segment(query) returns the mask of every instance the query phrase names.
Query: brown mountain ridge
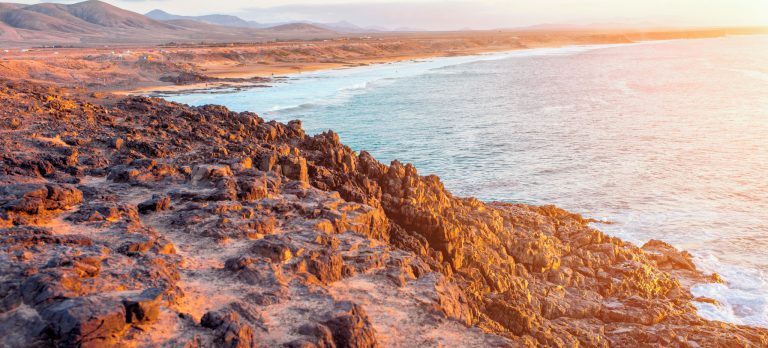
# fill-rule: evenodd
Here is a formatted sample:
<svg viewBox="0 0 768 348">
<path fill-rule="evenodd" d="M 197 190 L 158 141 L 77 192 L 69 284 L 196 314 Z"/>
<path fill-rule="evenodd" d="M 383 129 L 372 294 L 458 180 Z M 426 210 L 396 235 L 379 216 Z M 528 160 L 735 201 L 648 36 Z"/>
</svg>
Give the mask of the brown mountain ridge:
<svg viewBox="0 0 768 348">
<path fill-rule="evenodd" d="M 277 39 L 317 39 L 338 36 L 335 32 L 308 24 L 281 26 L 263 29 L 228 27 L 192 21 L 159 21 L 140 14 L 125 10 L 98 0 L 91 0 L 83 2 L 68 4 L 45 3 L 30 5 L 10 3 L 0 3 L 0 46 L 60 45 L 141 44 L 163 43 L 171 41 L 180 42 L 198 42 L 203 41 L 216 42 L 237 41 L 250 42 L 267 41 Z"/>
</svg>

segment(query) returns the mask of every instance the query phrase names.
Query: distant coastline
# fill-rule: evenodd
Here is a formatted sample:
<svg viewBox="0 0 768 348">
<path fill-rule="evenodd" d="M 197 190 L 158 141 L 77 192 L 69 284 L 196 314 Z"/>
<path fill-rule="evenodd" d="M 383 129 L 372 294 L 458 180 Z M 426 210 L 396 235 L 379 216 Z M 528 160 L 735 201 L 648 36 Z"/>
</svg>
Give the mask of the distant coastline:
<svg viewBox="0 0 768 348">
<path fill-rule="evenodd" d="M 559 48 L 573 46 L 613 44 L 632 44 L 648 42 L 675 40 L 716 38 L 732 35 L 768 35 L 768 32 L 747 32 L 734 34 L 718 31 L 671 31 L 669 32 L 645 33 L 594 34 L 585 34 L 564 38 L 539 38 L 530 42 L 522 41 L 515 47 L 505 46 L 483 45 L 463 50 L 453 47 L 443 51 L 438 50 L 433 52 L 386 55 L 365 55 L 342 62 L 314 62 L 300 63 L 289 66 L 282 65 L 274 66 L 253 66 L 246 68 L 238 68 L 216 65 L 210 69 L 213 77 L 223 79 L 241 79 L 243 82 L 217 81 L 185 85 L 175 85 L 148 86 L 132 90 L 119 90 L 114 92 L 124 95 L 140 94 L 144 95 L 193 93 L 197 91 L 205 90 L 213 92 L 232 89 L 245 89 L 265 86 L 252 84 L 247 80 L 255 77 L 270 78 L 277 76 L 281 77 L 326 70 L 334 70 L 368 66 L 372 65 L 404 62 L 422 59 L 428 59 L 461 56 L 474 56 L 488 54 L 495 54 L 523 50 L 547 48 Z M 464 43 L 472 38 L 472 33 L 468 32 L 459 37 L 458 43 Z M 537 34 L 544 36 L 562 34 L 542 32 Z M 592 35 L 592 42 L 587 39 L 588 35 Z"/>
<path fill-rule="evenodd" d="M 375 36 L 341 37 L 335 39 L 242 44 L 183 44 L 170 46 L 136 45 L 108 47 L 48 48 L 0 51 L 0 74 L 12 80 L 23 80 L 118 94 L 149 94 L 160 91 L 173 92 L 205 89 L 246 88 L 261 86 L 275 77 L 321 70 L 336 69 L 429 58 L 475 55 L 485 53 L 576 45 L 632 43 L 642 41 L 722 37 L 730 35 L 768 34 L 768 28 L 733 28 L 728 29 L 675 30 L 650 32 L 623 31 L 588 31 L 578 32 L 536 31 L 489 31 L 475 32 L 379 34 Z"/>
</svg>

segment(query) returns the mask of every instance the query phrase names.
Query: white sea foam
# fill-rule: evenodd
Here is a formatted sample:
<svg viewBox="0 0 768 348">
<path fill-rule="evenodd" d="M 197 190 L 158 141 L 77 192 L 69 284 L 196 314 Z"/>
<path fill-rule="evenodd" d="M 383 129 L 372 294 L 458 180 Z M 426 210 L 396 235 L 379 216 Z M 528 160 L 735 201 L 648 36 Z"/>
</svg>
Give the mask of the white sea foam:
<svg viewBox="0 0 768 348">
<path fill-rule="evenodd" d="M 723 262 L 713 255 L 709 255 L 705 257 L 697 256 L 695 260 L 698 268 L 707 273 L 718 273 L 725 280 L 725 284 L 698 284 L 691 289 L 693 296 L 700 296 L 717 300 L 720 305 L 714 305 L 709 303 L 695 302 L 694 304 L 704 318 L 746 325 L 768 327 L 768 281 L 768 275 L 758 269 L 753 269 L 731 265 Z"/>
<path fill-rule="evenodd" d="M 692 287 L 692 293 L 696 296 L 701 296 L 717 300 L 720 304 L 713 304 L 702 302 L 694 302 L 694 304 L 705 319 L 722 321 L 745 325 L 768 327 L 768 301 L 765 297 L 749 291 L 733 288 L 728 285 L 718 284 L 703 284 Z M 738 283 L 738 279 L 732 282 Z"/>
<path fill-rule="evenodd" d="M 438 71 L 444 68 L 483 61 L 491 61 L 519 57 L 553 56 L 570 55 L 586 51 L 617 46 L 613 44 L 604 45 L 582 45 L 553 48 L 530 49 L 465 56 L 432 58 L 428 60 L 416 60 L 341 69 L 287 75 L 287 78 L 269 84 L 270 88 L 258 88 L 232 93 L 219 93 L 215 94 L 197 93 L 164 96 L 169 100 L 193 105 L 216 104 L 224 104 L 237 111 L 254 111 L 262 113 L 268 117 L 277 117 L 282 113 L 308 109 L 313 106 L 341 105 L 354 96 L 374 88 L 381 87 L 400 79 Z"/>
</svg>

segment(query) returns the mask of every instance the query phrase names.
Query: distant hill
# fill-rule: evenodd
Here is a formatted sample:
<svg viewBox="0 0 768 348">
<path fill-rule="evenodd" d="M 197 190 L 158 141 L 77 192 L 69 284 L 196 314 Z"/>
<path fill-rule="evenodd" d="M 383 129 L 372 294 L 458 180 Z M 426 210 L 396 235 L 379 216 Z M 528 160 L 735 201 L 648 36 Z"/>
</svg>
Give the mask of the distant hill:
<svg viewBox="0 0 768 348">
<path fill-rule="evenodd" d="M 309 23 L 319 27 L 338 32 L 343 33 L 370 33 L 384 31 L 384 30 L 380 28 L 366 27 L 361 27 L 346 21 L 339 21 L 341 22 L 329 23 L 319 23 L 311 22 Z"/>
<path fill-rule="evenodd" d="M 71 33 L 97 33 L 105 28 L 122 29 L 157 30 L 174 30 L 172 26 L 148 18 L 139 14 L 124 10 L 100 1 L 93 0 L 70 5 L 46 3 L 25 6 L 16 4 L 3 4 L 0 8 L 0 19 L 6 24 L 17 29 Z"/>
<path fill-rule="evenodd" d="M 312 26 L 304 28 L 314 31 L 318 28 L 341 33 L 354 33 L 375 32 L 380 30 L 369 28 L 364 28 L 345 21 L 333 23 L 323 23 L 303 21 L 296 22 L 276 23 L 269 24 L 246 20 L 236 16 L 217 14 L 198 16 L 185 16 L 173 14 L 157 9 L 144 14 L 148 17 L 160 21 L 185 20 L 191 20 L 218 25 L 235 27 L 258 28 L 271 28 L 284 27 L 292 30 L 296 28 L 288 26 L 300 24 Z"/>
<path fill-rule="evenodd" d="M 259 23 L 252 21 L 247 21 L 236 16 L 216 14 L 199 16 L 184 16 L 172 14 L 158 9 L 145 13 L 145 16 L 158 21 L 181 20 L 191 20 L 203 22 L 210 24 L 235 27 L 258 28 L 266 27 Z"/>
<path fill-rule="evenodd" d="M 277 25 L 270 27 L 264 29 L 269 31 L 286 32 L 305 32 L 309 33 L 316 32 L 320 32 L 318 33 L 329 31 L 326 29 L 322 28 L 315 25 L 303 23 L 292 23 L 288 24 Z"/>
<path fill-rule="evenodd" d="M 328 29 L 310 25 L 292 26 L 279 26 L 266 29 L 241 25 L 244 21 L 234 16 L 219 15 L 203 16 L 205 19 L 192 19 L 165 13 L 168 19 L 160 20 L 122 9 L 98 0 L 90 0 L 74 4 L 45 3 L 30 5 L 7 3 L 0 3 L 0 45 L 5 46 L 125 44 L 153 44 L 173 41 L 178 42 L 224 42 L 239 41 L 243 42 L 279 39 L 316 39 L 336 37 L 337 33 Z M 164 14 L 153 11 L 156 17 Z"/>
</svg>

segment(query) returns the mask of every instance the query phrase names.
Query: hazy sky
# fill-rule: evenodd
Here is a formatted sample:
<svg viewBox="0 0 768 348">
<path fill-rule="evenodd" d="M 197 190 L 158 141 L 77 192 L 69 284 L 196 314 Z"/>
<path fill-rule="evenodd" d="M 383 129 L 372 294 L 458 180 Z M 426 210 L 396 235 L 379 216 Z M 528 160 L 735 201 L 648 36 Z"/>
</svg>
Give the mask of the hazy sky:
<svg viewBox="0 0 768 348">
<path fill-rule="evenodd" d="M 414 1 L 392 0 L 359 1 L 339 0 L 219 0 L 211 1 L 169 0 L 106 0 L 113 5 L 143 13 L 155 9 L 161 9 L 175 14 L 194 15 L 217 13 L 234 14 L 244 18 L 267 23 L 290 21 L 336 22 L 345 20 L 361 26 L 394 28 L 401 27 L 442 30 L 469 28 L 484 29 L 525 26 L 546 23 L 569 24 L 617 24 L 667 26 L 740 25 L 768 25 L 768 0 L 495 0 L 453 1 L 421 0 Z M 12 2 L 36 3 L 41 1 L 29 0 Z M 59 0 L 58 2 L 70 3 L 78 1 Z"/>
</svg>

